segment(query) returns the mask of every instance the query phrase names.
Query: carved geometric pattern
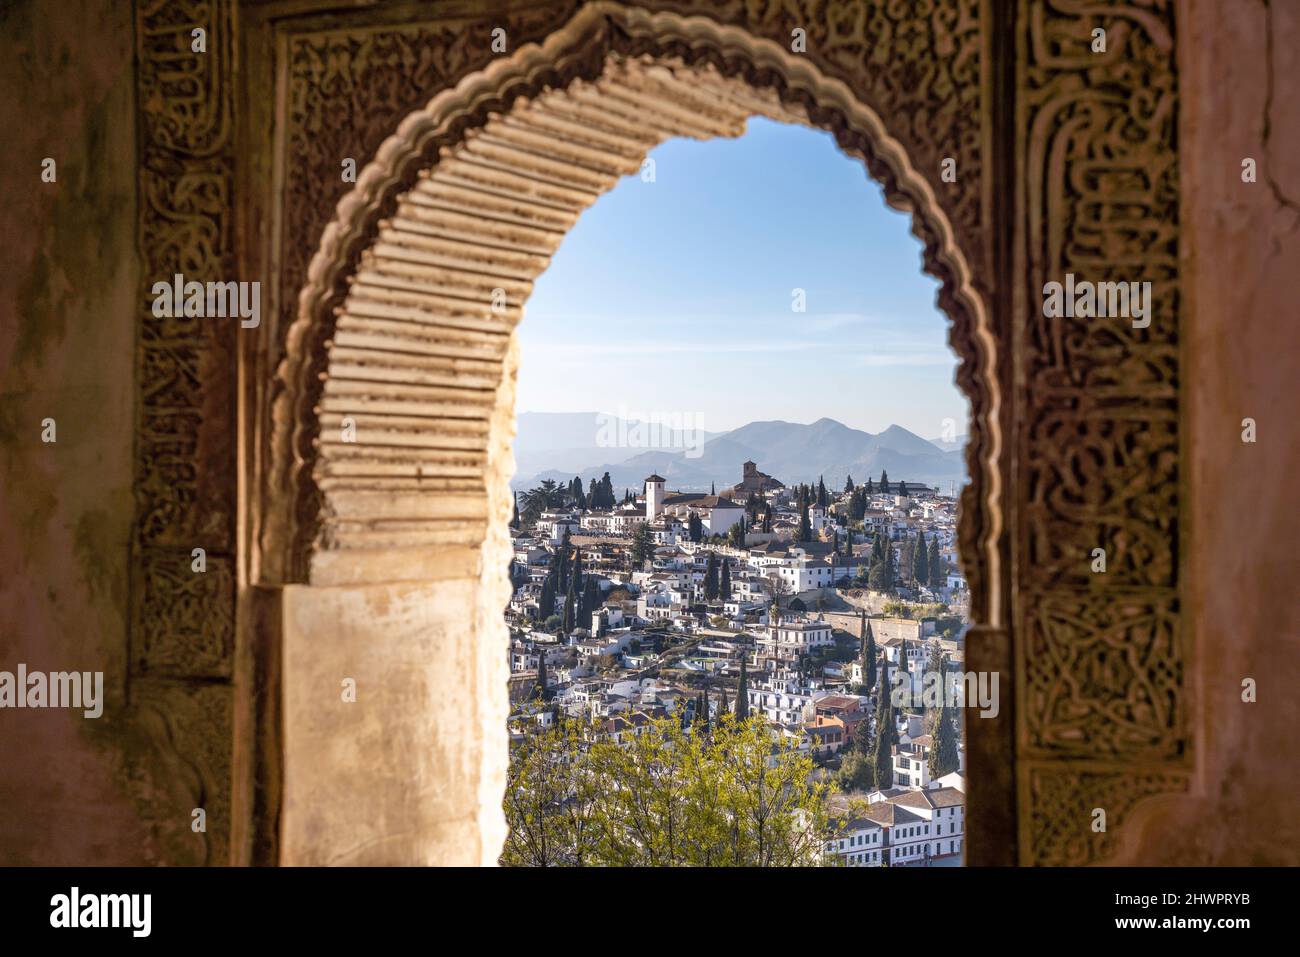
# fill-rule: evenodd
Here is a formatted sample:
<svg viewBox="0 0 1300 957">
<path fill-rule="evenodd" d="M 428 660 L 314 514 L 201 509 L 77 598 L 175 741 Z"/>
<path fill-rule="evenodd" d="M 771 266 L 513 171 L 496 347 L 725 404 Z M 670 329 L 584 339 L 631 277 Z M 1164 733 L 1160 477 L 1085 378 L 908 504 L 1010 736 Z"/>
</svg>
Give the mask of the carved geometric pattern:
<svg viewBox="0 0 1300 957">
<path fill-rule="evenodd" d="M 1081 387 L 1083 396 L 1073 409 L 1051 404 L 1037 413 L 1027 435 L 1035 466 L 1027 473 L 1028 569 L 1033 582 L 1086 588 L 1138 586 L 1166 586 L 1174 579 L 1179 551 L 1177 483 L 1161 477 L 1178 475 L 1178 424 L 1175 411 L 1151 405 L 1136 409 L 1114 405 L 1103 408 L 1086 396 L 1086 387 Z M 1095 548 L 1105 549 L 1105 574 L 1092 572 Z"/>
<path fill-rule="evenodd" d="M 1031 806 L 1021 810 L 1022 858 L 1037 863 L 1084 863 L 1106 856 L 1117 820 L 1143 795 L 1184 788 L 1192 743 L 1187 712 L 1186 663 L 1178 596 L 1180 547 L 1179 322 L 1180 312 L 1176 73 L 1173 0 L 1081 4 L 1067 0 L 1020 0 L 1016 28 L 1028 60 L 1020 68 L 1017 156 L 1026 272 L 1018 365 L 1024 393 L 1019 432 L 1022 560 L 1018 563 L 1018 716 L 1022 789 Z M 1074 281 L 1150 283 L 1149 324 L 1141 329 L 1125 318 L 1048 318 L 1043 315 L 1044 283 Z M 1095 773 L 1051 769 L 1033 756 L 1088 759 Z M 1109 833 L 1095 835 L 1089 828 L 1091 806 L 1107 807 Z M 1105 30 L 1106 52 L 1092 52 L 1096 28 Z M 1105 571 L 1094 571 L 1094 549 L 1104 549 Z"/>
<path fill-rule="evenodd" d="M 136 5 L 139 178 L 138 247 L 142 261 L 137 353 L 137 406 L 130 661 L 133 741 L 127 760 L 132 793 L 154 833 L 160 864 L 228 863 L 232 691 L 227 683 L 233 671 L 235 606 L 234 525 L 236 510 L 236 321 L 157 317 L 152 314 L 153 284 L 177 275 L 202 282 L 238 279 L 234 272 L 233 114 L 234 0 L 141 0 Z M 207 834 L 190 831 L 190 811 L 201 804 L 207 809 Z M 191 548 L 205 548 L 207 571 L 191 572 Z M 206 53 L 192 51 L 194 29 L 206 32 Z M 163 686 L 151 681 L 156 675 L 173 679 Z"/>
<path fill-rule="evenodd" d="M 1178 601 L 1172 596 L 1156 601 L 1148 595 L 1125 596 L 1109 592 L 1074 596 L 1055 593 L 1030 601 L 1032 611 L 1024 635 L 1026 670 L 1026 744 L 1031 748 L 1078 757 L 1181 758 L 1185 744 L 1183 707 L 1184 661 L 1178 642 Z"/>
<path fill-rule="evenodd" d="M 137 640 L 133 646 L 133 671 L 140 675 L 215 678 L 230 678 L 234 647 L 233 617 L 229 614 L 210 615 L 209 609 L 232 606 L 235 599 L 234 566 L 230 557 L 216 555 L 206 558 L 206 571 L 193 572 L 191 552 L 179 549 L 149 549 L 142 551 L 143 583 L 135 624 Z"/>
<path fill-rule="evenodd" d="M 1189 778 L 1186 773 L 1139 770 L 1096 772 L 1061 766 L 1035 764 L 1025 769 L 1029 808 L 1020 812 L 1029 819 L 1029 842 L 1023 862 L 1035 866 L 1080 866 L 1104 862 L 1114 852 L 1120 827 L 1140 802 L 1149 797 L 1188 790 Z M 1105 831 L 1095 831 L 1096 808 L 1105 812 Z"/>
<path fill-rule="evenodd" d="M 1021 3 L 1030 57 L 1025 73 L 1026 133 L 1024 151 L 1029 266 L 1024 372 L 1027 384 L 1025 470 L 1030 553 L 1022 569 L 1035 589 L 1060 584 L 1097 584 L 1088 568 L 1092 548 L 1108 549 L 1104 586 L 1176 586 L 1179 453 L 1177 417 L 1178 316 L 1177 87 L 1173 49 L 1172 3 L 1153 0 L 1142 4 Z M 1041 313 L 1043 284 L 1065 281 L 1067 273 L 1091 282 L 1151 282 L 1150 326 L 1139 329 L 1123 318 L 1046 318 Z M 1106 53 L 1091 52 L 1093 28 L 1106 29 Z"/>
</svg>

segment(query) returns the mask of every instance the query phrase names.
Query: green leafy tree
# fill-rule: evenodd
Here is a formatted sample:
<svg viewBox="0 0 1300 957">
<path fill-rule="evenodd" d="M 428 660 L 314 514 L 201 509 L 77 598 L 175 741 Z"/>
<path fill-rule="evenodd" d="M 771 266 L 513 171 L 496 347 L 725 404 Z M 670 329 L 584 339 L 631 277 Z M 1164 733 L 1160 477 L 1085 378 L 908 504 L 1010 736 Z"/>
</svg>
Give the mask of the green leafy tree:
<svg viewBox="0 0 1300 957">
<path fill-rule="evenodd" d="M 521 517 L 525 525 L 531 526 L 538 520 L 543 512 L 558 506 L 564 493 L 554 480 L 547 479 L 542 481 L 538 486 L 525 492 L 523 498 L 523 509 Z"/>
<path fill-rule="evenodd" d="M 587 763 L 588 745 L 577 722 L 566 722 L 556 728 L 528 737 L 511 755 L 503 807 L 510 828 L 499 861 L 504 866 L 581 866 L 599 863 L 596 855 L 602 784 L 593 776 Z"/>
<path fill-rule="evenodd" d="M 874 764 L 870 752 L 860 751 L 856 746 L 853 750 L 844 755 L 839 772 L 835 776 L 837 784 L 843 791 L 869 791 L 874 785 Z M 862 725 L 869 724 L 864 721 Z"/>
<path fill-rule="evenodd" d="M 830 786 L 812 779 L 813 761 L 762 721 L 739 721 L 725 716 L 708 736 L 684 732 L 673 720 L 656 721 L 647 731 L 620 745 L 602 742 L 592 746 L 590 768 L 602 785 L 595 856 L 604 866 L 805 866 L 820 863 L 829 822 L 826 801 Z"/>
</svg>

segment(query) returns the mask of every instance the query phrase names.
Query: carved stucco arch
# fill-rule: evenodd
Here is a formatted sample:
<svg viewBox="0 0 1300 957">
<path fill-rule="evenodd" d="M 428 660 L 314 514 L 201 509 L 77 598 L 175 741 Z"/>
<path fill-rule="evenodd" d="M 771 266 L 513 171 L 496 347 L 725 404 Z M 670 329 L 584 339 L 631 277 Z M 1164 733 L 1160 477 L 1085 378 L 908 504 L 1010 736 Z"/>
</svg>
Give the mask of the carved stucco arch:
<svg viewBox="0 0 1300 957">
<path fill-rule="evenodd" d="M 1000 568 L 1002 434 L 996 340 L 964 244 L 980 249 L 982 236 L 959 236 L 929 180 L 914 168 L 907 147 L 890 133 L 884 120 L 838 79 L 829 77 L 808 58 L 744 30 L 710 20 L 598 1 L 582 8 L 564 27 L 468 76 L 404 119 L 358 176 L 356 187 L 342 197 L 308 268 L 277 373 L 268 498 L 261 538 L 265 580 L 335 583 L 393 574 L 391 560 L 372 573 L 367 555 L 452 544 L 480 546 L 492 519 L 502 525 L 508 476 L 490 459 L 507 440 L 513 395 L 499 408 L 483 394 L 481 381 L 461 386 L 488 425 L 479 444 L 467 439 L 464 460 L 489 478 L 484 484 L 444 462 L 417 467 L 390 487 L 414 509 L 403 514 L 386 495 L 367 491 L 365 475 L 352 482 L 326 473 L 346 446 L 321 440 L 322 415 L 335 430 L 346 420 L 360 427 L 354 449 L 366 449 L 362 416 L 384 433 L 383 401 L 347 418 L 327 406 L 330 354 L 340 316 L 346 317 L 357 270 L 385 265 L 376 248 L 394 249 L 392 222 L 410 222 L 412 196 L 423 176 L 465 156 L 467 143 L 496 124 L 576 85 L 590 96 L 576 106 L 599 112 L 602 82 L 630 91 L 648 76 L 646 63 L 660 63 L 714 85 L 722 118 L 689 120 L 672 102 L 672 81 L 643 93 L 645 103 L 664 93 L 659 135 L 643 145 L 640 156 L 669 135 L 738 135 L 748 115 L 761 114 L 825 129 L 882 184 L 889 204 L 912 213 L 912 231 L 923 243 L 923 269 L 940 281 L 939 304 L 952 320 L 950 339 L 961 360 L 960 382 L 972 405 L 967 459 L 971 482 L 963 494 L 961 551 L 972 576 L 980 624 L 1002 624 Z M 549 265 L 549 252 L 539 252 L 521 273 L 518 262 L 503 271 L 510 301 L 497 330 L 508 339 L 536 276 Z M 592 189 L 592 164 L 618 158 L 612 150 L 571 160 L 567 171 L 545 168 L 543 176 L 571 178 L 578 189 Z M 505 348 L 485 351 L 481 374 L 514 377 Z M 384 350 L 386 333 L 375 325 L 358 331 L 365 349 Z M 639 158 L 633 160 L 594 189 L 593 200 L 622 175 L 635 171 Z M 350 530 L 371 524 L 374 534 L 359 541 L 330 522 L 341 518 Z M 390 411 L 386 420 L 418 433 L 420 422 Z M 497 218 L 508 198 L 480 204 L 479 214 Z M 396 354 L 411 348 L 411 341 L 394 334 L 386 342 Z M 445 368 L 453 378 L 475 378 L 453 362 Z M 491 303 L 486 299 L 461 315 L 482 314 Z M 461 508 L 420 507 L 453 498 Z M 573 146 L 560 139 L 551 145 L 572 156 Z M 421 295 L 413 284 L 403 297 L 411 304 Z M 492 318 L 469 325 L 491 333 Z M 473 498 L 486 497 L 486 512 L 475 511 Z M 431 284 L 424 295 L 438 297 L 443 290 Z M 450 527 L 441 537 L 434 524 L 441 520 Z M 548 144 L 525 143 L 525 149 L 547 150 Z M 455 218 L 476 215 L 470 203 Z M 403 522 L 421 524 L 413 537 Z M 382 434 L 372 447 L 388 447 Z"/>
<path fill-rule="evenodd" d="M 188 0 L 137 6 L 141 282 L 129 691 L 159 761 L 139 761 L 140 807 L 169 863 L 273 860 L 277 769 L 275 656 L 265 649 L 273 585 L 307 581 L 318 504 L 305 466 L 312 458 L 310 417 L 334 308 L 387 200 L 339 235 L 334 279 L 308 273 L 337 202 L 352 188 L 338 182 L 339 157 L 379 158 L 383 140 L 439 93 L 506 68 L 486 51 L 487 33 L 504 24 L 518 53 L 586 22 L 592 31 L 590 60 L 576 40 L 547 78 L 557 86 L 598 75 L 609 51 L 695 59 L 803 106 L 797 82 L 721 46 L 720 23 L 751 47 L 762 36 L 783 50 L 795 25 L 808 28 L 807 65 L 873 108 L 936 194 L 991 316 L 1002 414 L 972 432 L 971 475 L 997 460 L 1002 507 L 989 512 L 989 489 L 966 491 L 961 549 L 974 589 L 973 620 L 985 622 L 966 649 L 970 668 L 1000 669 L 1012 685 L 998 722 L 971 722 L 970 853 L 979 860 L 1082 864 L 1125 853 L 1120 828 L 1150 796 L 1185 790 L 1192 778 L 1196 720 L 1184 630 L 1180 539 L 1184 465 L 1179 369 L 1182 310 L 1177 121 L 1176 6 L 939 0 L 761 4 L 745 0 L 641 0 L 636 6 L 563 0 L 496 6 L 463 0 L 426 8 L 382 1 L 345 10 L 327 0 L 283 4 Z M 236 263 L 244 276 L 265 277 L 273 310 L 254 339 L 232 328 L 157 321 L 148 308 L 151 282 L 177 273 L 226 278 Z M 1154 323 L 1146 331 L 1040 323 L 1034 301 L 1044 281 L 1071 271 L 1104 279 L 1151 278 L 1156 288 Z M 867 136 L 855 134 L 833 107 L 813 116 L 896 197 L 908 195 Z M 977 410 L 994 408 L 978 377 L 981 343 L 955 334 L 963 387 Z M 644 34 L 660 8 L 705 32 L 672 41 Z M 318 284 L 320 322 L 295 331 L 299 290 Z M 211 55 L 191 57 L 180 48 L 191 26 L 204 26 L 216 41 Z M 207 846 L 196 849 L 187 814 L 209 796 Z M 386 188 L 391 199 L 414 182 L 423 161 L 414 157 Z M 177 755 L 198 755 L 196 782 L 166 771 Z M 950 288 L 942 305 L 959 329 L 975 329 Z M 937 177 L 942 156 L 957 158 L 960 183 L 950 190 Z M 1108 548 L 1108 574 L 1089 575 L 1086 557 L 1098 545 Z M 266 770 L 249 770 L 250 734 L 264 737 Z M 449 136 L 484 123 L 492 105 L 483 99 Z M 188 573 L 194 546 L 207 548 L 208 574 Z M 1090 810 L 1108 808 L 1108 833 L 1092 833 Z M 1103 26 L 1109 50 L 1092 56 L 1089 37 Z M 1001 567 L 987 576 L 982 552 Z"/>
</svg>

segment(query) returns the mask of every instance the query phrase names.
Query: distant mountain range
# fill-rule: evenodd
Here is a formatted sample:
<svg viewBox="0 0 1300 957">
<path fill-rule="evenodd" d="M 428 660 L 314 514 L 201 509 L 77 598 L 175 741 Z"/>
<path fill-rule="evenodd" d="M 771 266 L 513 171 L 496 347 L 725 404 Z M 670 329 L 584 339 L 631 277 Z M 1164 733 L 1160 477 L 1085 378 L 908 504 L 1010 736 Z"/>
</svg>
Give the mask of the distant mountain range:
<svg viewBox="0 0 1300 957">
<path fill-rule="evenodd" d="M 636 436 L 639 421 L 592 412 L 579 413 L 522 413 L 517 416 L 517 434 L 514 446 L 517 477 L 514 487 L 533 487 L 531 477 L 556 471 L 563 473 L 566 481 L 600 466 L 597 479 L 612 466 L 653 449 L 676 450 L 718 437 L 725 433 L 707 432 L 683 434 L 672 430 L 643 428 L 639 443 L 632 447 L 610 443 L 611 438 Z"/>
<path fill-rule="evenodd" d="M 645 477 L 655 472 L 664 477 L 670 490 L 707 490 L 713 482 L 720 489 L 740 482 L 743 462 L 752 459 L 760 470 L 789 485 L 824 478 L 829 488 L 842 490 L 847 474 L 858 484 L 887 470 L 891 481 L 904 480 L 937 486 L 947 493 L 951 482 L 960 487 L 967 479 L 960 441 L 945 449 L 895 424 L 877 434 L 854 429 L 827 417 L 810 424 L 776 421 L 754 422 L 725 433 L 708 434 L 694 457 L 684 451 L 679 437 L 660 438 L 660 448 L 609 448 L 596 442 L 597 413 L 523 413 L 519 417 L 516 445 L 517 476 L 512 485 L 518 489 L 531 488 L 546 478 L 566 482 L 578 475 L 585 486 L 608 471 L 617 494 L 627 487 L 639 493 Z M 607 437 L 612 426 L 604 418 Z"/>
</svg>

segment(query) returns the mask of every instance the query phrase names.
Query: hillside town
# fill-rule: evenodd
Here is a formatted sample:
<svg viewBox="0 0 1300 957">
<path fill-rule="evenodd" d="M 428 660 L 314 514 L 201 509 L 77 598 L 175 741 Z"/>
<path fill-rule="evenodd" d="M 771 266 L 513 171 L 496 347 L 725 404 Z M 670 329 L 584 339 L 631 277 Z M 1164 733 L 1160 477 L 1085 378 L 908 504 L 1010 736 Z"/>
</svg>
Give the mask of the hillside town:
<svg viewBox="0 0 1300 957">
<path fill-rule="evenodd" d="M 814 777 L 832 785 L 825 862 L 853 866 L 955 865 L 963 848 L 964 772 L 960 710 L 945 696 L 926 697 L 927 675 L 950 688 L 962 670 L 968 592 L 955 553 L 956 501 L 933 488 L 881 475 L 831 491 L 823 481 L 789 486 L 746 461 L 735 485 L 705 492 L 669 490 L 663 476 L 647 475 L 642 489 L 616 492 L 609 480 L 546 482 L 517 496 L 511 527 L 514 547 L 509 608 L 512 748 L 565 721 L 594 741 L 626 743 L 664 719 L 705 730 L 721 720 L 760 717 L 785 744 L 811 759 Z"/>
</svg>

